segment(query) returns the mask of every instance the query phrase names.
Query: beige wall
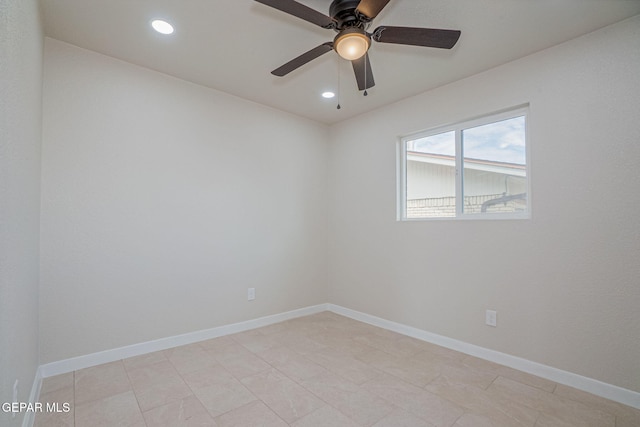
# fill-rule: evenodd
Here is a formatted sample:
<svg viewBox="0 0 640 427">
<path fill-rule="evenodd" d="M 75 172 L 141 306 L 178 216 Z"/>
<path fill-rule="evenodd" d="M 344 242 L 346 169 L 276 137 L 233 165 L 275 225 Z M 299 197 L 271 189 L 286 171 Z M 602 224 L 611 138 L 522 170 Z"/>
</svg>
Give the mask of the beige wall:
<svg viewBox="0 0 640 427">
<path fill-rule="evenodd" d="M 42 31 L 37 0 L 0 0 L 0 403 L 12 401 L 14 382 L 18 379 L 18 399 L 23 402 L 28 400 L 38 365 L 38 287 L 39 253 L 40 185 L 40 168 L 42 92 L 41 88 L 42 68 Z M 0 426 L 20 425 L 23 416 L 18 415 L 14 418 L 9 414 L 0 411 Z"/>
<path fill-rule="evenodd" d="M 327 127 L 52 40 L 45 40 L 44 133 L 42 160 L 41 364 L 49 362 L 327 302 L 339 305 L 634 390 L 640 392 L 640 313 L 639 273 L 640 231 L 638 183 L 640 88 L 640 18 L 635 18 L 523 59 L 333 126 Z M 530 102 L 531 220 L 396 222 L 396 142 L 399 136 Z M 498 310 L 498 328 L 484 326 L 484 309 Z M 19 133 L 39 131 L 39 126 L 26 120 Z M 257 300 L 246 302 L 246 288 L 257 288 Z M 33 358 L 33 336 L 20 354 Z M 37 195 L 32 178 L 21 188 Z M 32 249 L 24 258 L 28 265 L 38 258 Z M 16 73 L 15 82 L 34 83 L 37 76 L 23 80 Z M 19 362 L 30 373 L 35 361 Z M 37 298 L 33 295 L 21 300 L 26 307 Z M 30 206 L 24 210 L 31 219 L 37 210 Z M 28 163 L 31 178 L 39 172 Z M 32 220 L 27 235 L 34 236 Z M 34 102 L 27 109 L 38 113 Z"/>
<path fill-rule="evenodd" d="M 319 124 L 46 38 L 44 88 L 44 133 L 42 163 L 41 363 L 45 363 L 274 314 L 326 302 L 326 164 L 328 128 Z M 247 302 L 248 287 L 256 287 L 256 301 Z"/>
<path fill-rule="evenodd" d="M 640 214 L 640 167 L 640 121 L 640 16 L 575 40 L 334 126 L 329 151 L 329 302 L 339 305 L 640 392 Z M 529 120 L 532 216 L 531 220 L 396 222 L 396 141 L 401 136 L 523 104 L 530 103 Z M 485 309 L 498 310 L 498 328 L 484 326 Z"/>
</svg>

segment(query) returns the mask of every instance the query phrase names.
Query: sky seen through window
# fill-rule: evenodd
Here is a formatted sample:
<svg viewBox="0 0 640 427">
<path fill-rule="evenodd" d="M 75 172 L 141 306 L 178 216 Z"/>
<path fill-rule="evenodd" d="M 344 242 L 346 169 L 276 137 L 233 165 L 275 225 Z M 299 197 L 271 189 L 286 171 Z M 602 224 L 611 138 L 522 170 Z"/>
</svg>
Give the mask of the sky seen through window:
<svg viewBox="0 0 640 427">
<path fill-rule="evenodd" d="M 462 130 L 462 136 L 464 157 L 468 159 L 475 159 L 526 165 L 525 145 L 525 117 L 521 116 Z M 429 154 L 455 156 L 455 135 L 454 130 L 422 138 L 407 142 L 407 150 Z"/>
</svg>

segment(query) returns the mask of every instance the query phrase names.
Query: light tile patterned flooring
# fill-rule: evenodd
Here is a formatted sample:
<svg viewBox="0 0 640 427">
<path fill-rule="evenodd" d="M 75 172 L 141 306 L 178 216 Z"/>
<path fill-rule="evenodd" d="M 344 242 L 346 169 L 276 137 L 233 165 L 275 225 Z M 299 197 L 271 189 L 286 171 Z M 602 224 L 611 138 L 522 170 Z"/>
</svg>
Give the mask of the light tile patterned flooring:
<svg viewBox="0 0 640 427">
<path fill-rule="evenodd" d="M 440 426 L 473 427 L 497 426 L 564 427 L 572 426 L 625 427 L 640 426 L 640 411 L 544 379 L 327 312 L 323 312 L 258 329 L 97 366 L 45 379 L 39 402 L 70 402 L 72 410 L 67 413 L 43 413 L 36 415 L 36 426 L 167 426 L 310 427 L 323 426 L 427 427 Z"/>
</svg>

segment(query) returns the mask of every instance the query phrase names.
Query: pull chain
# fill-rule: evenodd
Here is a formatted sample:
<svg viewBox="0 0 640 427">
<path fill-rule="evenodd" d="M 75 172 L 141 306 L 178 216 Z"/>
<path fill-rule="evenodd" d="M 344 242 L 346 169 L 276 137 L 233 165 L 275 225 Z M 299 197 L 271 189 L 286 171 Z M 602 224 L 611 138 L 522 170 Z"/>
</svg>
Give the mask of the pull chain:
<svg viewBox="0 0 640 427">
<path fill-rule="evenodd" d="M 341 109 L 340 100 L 341 87 L 340 78 L 340 59 L 338 59 L 337 62 L 337 75 L 338 73 L 337 80 L 338 80 L 337 107 L 335 107 L 339 110 Z"/>
<path fill-rule="evenodd" d="M 368 97 L 367 86 L 367 70 L 368 58 L 366 53 L 365 52 L 364 60 L 365 74 L 364 72 L 365 80 L 364 78 L 365 83 L 365 87 L 363 95 L 366 97 L 367 95 Z"/>
</svg>

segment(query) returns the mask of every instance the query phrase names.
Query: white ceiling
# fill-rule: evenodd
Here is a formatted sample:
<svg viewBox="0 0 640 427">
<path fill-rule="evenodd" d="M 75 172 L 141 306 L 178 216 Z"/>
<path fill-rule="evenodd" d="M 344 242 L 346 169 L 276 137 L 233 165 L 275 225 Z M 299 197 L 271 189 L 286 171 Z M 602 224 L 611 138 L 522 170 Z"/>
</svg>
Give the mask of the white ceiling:
<svg viewBox="0 0 640 427">
<path fill-rule="evenodd" d="M 269 106 L 325 123 L 334 123 L 522 57 L 640 13 L 640 0 L 392 0 L 374 21 L 371 29 L 383 24 L 462 30 L 458 44 L 452 50 L 374 43 L 369 52 L 376 84 L 367 97 L 358 92 L 351 65 L 332 51 L 280 79 L 269 72 L 317 45 L 333 39 L 335 33 L 250 0 L 41 0 L 45 31 L 47 36 Z M 171 22 L 176 30 L 172 36 L 163 36 L 154 32 L 148 23 L 155 18 L 163 18 Z M 304 4 L 328 15 L 330 0 L 299 0 Z M 341 110 L 336 109 L 336 99 L 324 100 L 320 95 L 325 90 L 339 91 Z"/>
</svg>

